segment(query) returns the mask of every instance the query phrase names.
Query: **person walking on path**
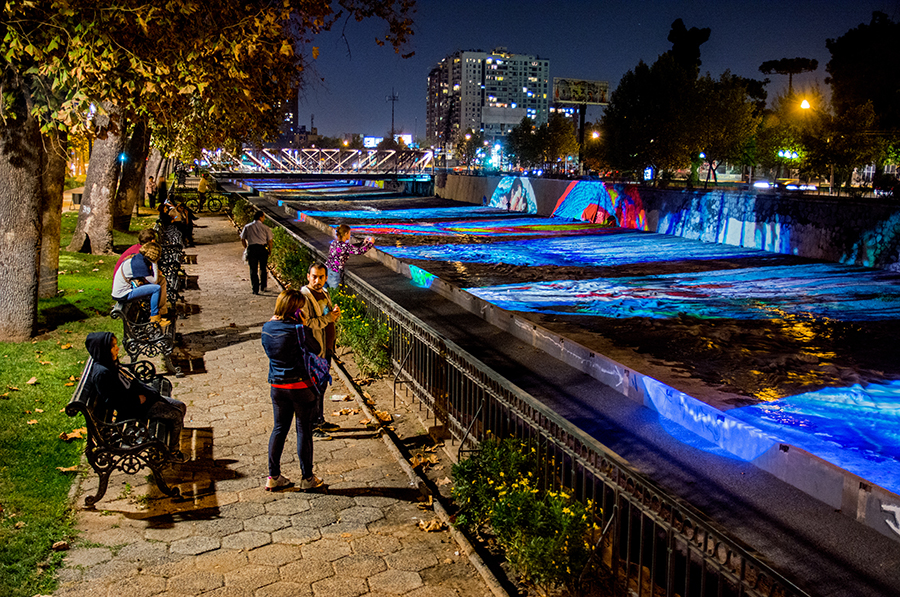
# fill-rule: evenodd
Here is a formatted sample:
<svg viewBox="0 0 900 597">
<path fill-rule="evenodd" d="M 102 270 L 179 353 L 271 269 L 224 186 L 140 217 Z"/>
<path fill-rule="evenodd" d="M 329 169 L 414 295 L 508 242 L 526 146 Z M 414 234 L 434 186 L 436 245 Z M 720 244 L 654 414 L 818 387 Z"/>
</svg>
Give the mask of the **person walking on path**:
<svg viewBox="0 0 900 597">
<path fill-rule="evenodd" d="M 198 195 L 198 212 L 202 212 L 207 198 L 207 192 L 209 191 L 210 185 L 207 173 L 203 173 L 200 178 L 197 189 Z"/>
<path fill-rule="evenodd" d="M 149 296 L 150 302 L 150 322 L 157 323 L 162 329 L 170 325 L 171 320 L 161 320 L 160 311 L 163 274 L 159 271 L 157 262 L 161 254 L 161 246 L 153 240 L 142 246 L 138 254 L 126 259 L 113 275 L 112 296 L 117 302 L 128 302 Z"/>
<path fill-rule="evenodd" d="M 362 255 L 374 246 L 374 239 L 370 236 L 366 237 L 361 244 L 355 245 L 350 242 L 351 236 L 351 228 L 345 224 L 340 224 L 336 231 L 336 239 L 330 243 L 328 257 L 326 261 L 327 270 L 327 277 L 326 288 L 336 288 L 343 283 L 343 275 L 346 262 L 350 255 Z"/>
<path fill-rule="evenodd" d="M 334 353 L 336 336 L 335 323 L 340 317 L 340 308 L 332 303 L 330 296 L 323 288 L 327 278 L 327 267 L 319 261 L 309 267 L 307 276 L 308 284 L 300 288 L 304 298 L 304 304 L 302 310 L 303 318 L 320 347 L 318 355 L 326 359 L 330 365 Z M 314 437 L 328 438 L 327 432 L 341 429 L 338 425 L 326 422 L 324 418 L 324 390 L 318 400 L 315 421 Z"/>
<path fill-rule="evenodd" d="M 145 187 L 148 203 L 151 208 L 155 207 L 156 201 L 157 188 L 157 184 L 153 176 L 148 176 Z"/>
<path fill-rule="evenodd" d="M 240 234 L 242 244 L 247 250 L 247 261 L 249 265 L 252 291 L 254 295 L 267 291 L 267 261 L 273 247 L 273 234 L 270 228 L 264 224 L 265 214 L 261 209 L 254 213 L 253 221 L 244 226 Z"/>
<path fill-rule="evenodd" d="M 305 326 L 301 310 L 306 300 L 300 290 L 288 288 L 279 295 L 276 301 L 274 316 L 262 326 L 261 341 L 269 361 L 268 382 L 271 386 L 271 396 L 274 418 L 274 424 L 268 446 L 268 477 L 265 488 L 269 491 L 284 489 L 294 484 L 281 473 L 281 457 L 292 420 L 296 417 L 297 449 L 302 475 L 300 489 L 307 490 L 322 486 L 324 482 L 313 474 L 313 426 L 319 400 L 317 381 L 307 365 L 310 356 L 319 353 L 320 347 L 310 330 Z M 326 363 L 320 363 L 323 369 Z"/>
</svg>

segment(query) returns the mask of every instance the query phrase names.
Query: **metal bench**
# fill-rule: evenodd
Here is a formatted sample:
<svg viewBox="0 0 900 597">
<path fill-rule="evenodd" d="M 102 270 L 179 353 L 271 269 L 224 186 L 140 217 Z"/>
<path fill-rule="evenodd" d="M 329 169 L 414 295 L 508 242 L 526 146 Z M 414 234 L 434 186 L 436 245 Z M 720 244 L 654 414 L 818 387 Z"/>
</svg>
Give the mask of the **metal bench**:
<svg viewBox="0 0 900 597">
<path fill-rule="evenodd" d="M 99 476 L 99 486 L 96 494 L 85 497 L 85 506 L 91 507 L 106 494 L 111 473 L 116 470 L 132 475 L 144 468 L 150 468 L 157 486 L 166 496 L 180 497 L 179 487 L 169 487 L 162 477 L 161 471 L 167 466 L 178 461 L 168 446 L 173 431 L 168 421 L 153 419 L 142 421 L 134 419 L 119 420 L 114 409 L 109 406 L 109 397 L 99 396 L 87 382 L 95 363 L 89 358 L 73 395 L 65 409 L 67 415 L 74 417 L 80 413 L 84 416 L 87 432 L 85 455 L 92 468 Z M 172 384 L 168 379 L 156 374 L 153 364 L 146 360 L 121 366 L 129 370 L 135 378 L 167 397 L 171 396 Z"/>
<path fill-rule="evenodd" d="M 122 320 L 123 324 L 122 345 L 133 364 L 142 355 L 151 358 L 161 355 L 168 371 L 179 377 L 183 376 L 180 368 L 175 366 L 170 358 L 175 345 L 176 325 L 174 318 L 171 324 L 164 328 L 150 321 L 150 311 L 149 300 L 142 299 L 128 302 L 118 302 L 114 305 L 110 314 L 112 318 Z M 170 313 L 175 313 L 174 304 L 170 308 Z"/>
</svg>

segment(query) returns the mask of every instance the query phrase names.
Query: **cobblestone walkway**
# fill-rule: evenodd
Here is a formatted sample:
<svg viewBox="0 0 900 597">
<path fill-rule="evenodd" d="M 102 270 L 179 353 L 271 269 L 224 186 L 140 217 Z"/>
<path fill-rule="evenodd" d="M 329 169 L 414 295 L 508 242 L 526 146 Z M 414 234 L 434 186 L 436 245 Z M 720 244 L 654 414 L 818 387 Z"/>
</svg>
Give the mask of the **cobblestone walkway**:
<svg viewBox="0 0 900 597">
<path fill-rule="evenodd" d="M 188 404 L 182 448 L 191 460 L 168 471 L 167 480 L 180 486 L 184 500 L 164 498 L 146 474 L 113 476 L 107 493 L 94 510 L 82 510 L 83 496 L 97 488 L 97 477 L 92 471 L 82 480 L 76 503 L 80 538 L 67 554 L 56 596 L 137 597 L 193 595 L 274 597 L 312 595 L 318 597 L 388 596 L 435 597 L 491 595 L 489 589 L 447 531 L 425 533 L 416 523 L 435 518 L 434 512 L 419 510 L 420 494 L 383 443 L 353 419 L 340 418 L 346 429 L 329 441 L 315 442 L 316 473 L 330 486 L 325 493 L 263 491 L 272 414 L 266 381 L 267 361 L 259 342 L 261 326 L 272 314 L 276 292 L 253 296 L 236 232 L 225 217 L 202 217 L 207 228 L 196 230 L 196 265 L 184 266 L 196 283 L 184 296 L 195 312 L 177 323 L 183 339 L 185 377 L 175 381 L 173 396 Z M 293 432 L 284 450 L 283 473 L 296 481 L 300 476 Z M 328 394 L 349 392 L 338 382 Z"/>
</svg>

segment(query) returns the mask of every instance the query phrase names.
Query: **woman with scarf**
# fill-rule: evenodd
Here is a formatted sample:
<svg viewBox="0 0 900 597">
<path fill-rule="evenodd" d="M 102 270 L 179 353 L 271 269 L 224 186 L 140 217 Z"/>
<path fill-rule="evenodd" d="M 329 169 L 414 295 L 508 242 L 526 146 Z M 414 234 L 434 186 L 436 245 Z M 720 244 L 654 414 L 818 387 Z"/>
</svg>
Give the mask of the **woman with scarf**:
<svg viewBox="0 0 900 597">
<path fill-rule="evenodd" d="M 323 481 L 313 474 L 313 429 L 319 398 L 330 379 L 326 369 L 315 375 L 315 359 L 318 359 L 319 346 L 309 329 L 305 327 L 301 310 L 306 300 L 298 289 L 288 288 L 279 295 L 276 301 L 274 317 L 263 325 L 261 340 L 265 351 L 270 360 L 268 381 L 271 385 L 271 397 L 273 406 L 274 424 L 269 443 L 267 491 L 278 490 L 293 486 L 292 482 L 281 474 L 280 460 L 292 420 L 296 417 L 297 448 L 302 477 L 299 489 L 308 490 L 324 485 Z"/>
<path fill-rule="evenodd" d="M 113 279 L 112 296 L 116 301 L 127 302 L 150 296 L 150 322 L 156 323 L 163 328 L 171 324 L 171 320 L 162 320 L 160 314 L 160 306 L 162 302 L 162 289 L 161 282 L 163 277 L 158 268 L 157 262 L 161 255 L 161 246 L 154 240 L 141 246 L 139 253 L 124 261 L 115 272 Z"/>
<path fill-rule="evenodd" d="M 131 372 L 120 366 L 118 361 L 119 345 L 115 335 L 110 332 L 92 332 L 86 337 L 85 345 L 94 363 L 86 383 L 110 407 L 116 410 L 118 420 L 136 419 L 143 421 L 150 419 L 163 419 L 171 422 L 172 431 L 169 448 L 175 460 L 184 461 L 184 457 L 180 450 L 180 439 L 186 407 L 183 402 L 162 396 L 152 388 L 135 379 Z"/>
</svg>

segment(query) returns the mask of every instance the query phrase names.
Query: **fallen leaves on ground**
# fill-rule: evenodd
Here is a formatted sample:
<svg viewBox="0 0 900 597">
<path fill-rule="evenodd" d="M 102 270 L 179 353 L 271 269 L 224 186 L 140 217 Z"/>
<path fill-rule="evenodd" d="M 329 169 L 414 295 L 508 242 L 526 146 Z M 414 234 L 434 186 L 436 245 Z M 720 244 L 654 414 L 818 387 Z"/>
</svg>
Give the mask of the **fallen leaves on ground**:
<svg viewBox="0 0 900 597">
<path fill-rule="evenodd" d="M 78 465 L 72 465 L 74 466 L 64 467 L 55 467 L 61 472 L 77 472 L 78 470 Z"/>
<path fill-rule="evenodd" d="M 63 551 L 69 549 L 69 545 L 67 541 L 60 541 L 53 543 L 52 548 L 53 551 Z"/>
<path fill-rule="evenodd" d="M 437 519 L 434 519 L 430 521 L 420 520 L 418 523 L 418 527 L 422 530 L 426 532 L 438 532 L 444 530 L 445 526 L 444 523 Z"/>
<path fill-rule="evenodd" d="M 386 423 L 392 422 L 393 419 L 391 415 L 385 411 L 380 411 L 376 410 L 374 413 L 375 417 L 381 422 Z"/>
<path fill-rule="evenodd" d="M 444 478 L 437 481 L 437 485 L 440 486 L 444 486 L 452 483 L 451 479 L 447 477 L 444 477 Z"/>
<path fill-rule="evenodd" d="M 417 503 L 417 508 L 421 510 L 432 510 L 434 502 L 432 495 L 428 495 L 425 501 Z"/>
<path fill-rule="evenodd" d="M 34 385 L 38 383 L 38 379 L 36 377 L 32 377 L 25 383 L 28 385 Z"/>
<path fill-rule="evenodd" d="M 62 350 L 67 350 L 72 348 L 72 344 L 68 343 L 61 345 L 60 348 Z"/>
<path fill-rule="evenodd" d="M 13 386 L 7 386 L 7 389 L 10 391 L 19 391 L 21 390 L 17 387 Z"/>
<path fill-rule="evenodd" d="M 59 439 L 66 441 L 70 441 L 73 439 L 82 439 L 87 433 L 87 428 L 85 427 L 75 429 L 68 433 L 64 432 L 59 435 Z"/>
<path fill-rule="evenodd" d="M 27 424 L 32 425 L 36 424 L 39 422 L 35 419 L 34 419 L 27 421 Z"/>
<path fill-rule="evenodd" d="M 430 465 L 438 463 L 438 458 L 436 454 L 429 454 L 417 453 L 409 460 L 413 468 L 421 467 L 424 473 Z"/>
</svg>

